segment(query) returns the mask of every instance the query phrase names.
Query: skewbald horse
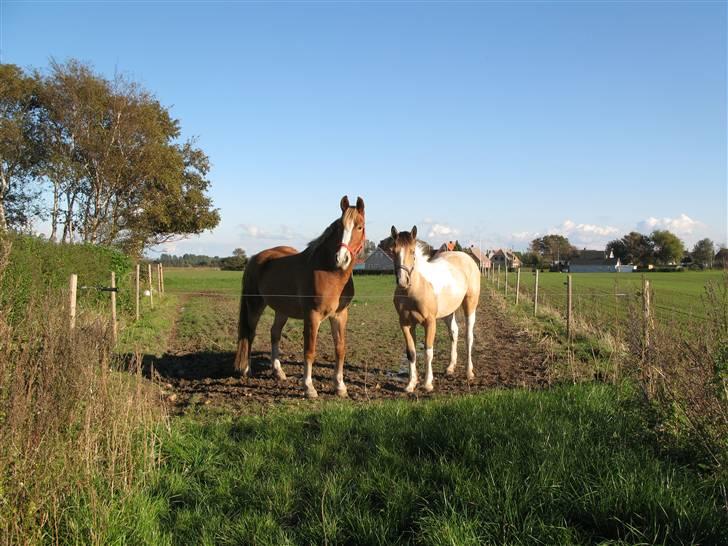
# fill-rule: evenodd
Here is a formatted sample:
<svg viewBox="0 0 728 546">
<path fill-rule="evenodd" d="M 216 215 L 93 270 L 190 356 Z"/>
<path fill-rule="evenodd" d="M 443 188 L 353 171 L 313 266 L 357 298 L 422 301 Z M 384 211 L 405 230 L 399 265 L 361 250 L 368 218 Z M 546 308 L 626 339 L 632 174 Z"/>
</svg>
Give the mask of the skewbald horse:
<svg viewBox="0 0 728 546">
<path fill-rule="evenodd" d="M 319 326 L 327 317 L 330 321 L 336 356 L 335 388 L 338 396 L 347 397 L 347 389 L 343 379 L 346 328 L 348 317 L 348 308 L 354 296 L 354 285 L 351 277 L 356 257 L 363 247 L 365 239 L 364 201 L 359 197 L 354 207 L 350 207 L 348 197 L 344 196 L 340 201 L 341 216 L 331 223 L 319 237 L 310 243 L 302 253 L 289 246 L 279 246 L 265 250 L 251 257 L 244 274 L 240 307 L 237 350 L 234 367 L 236 372 L 246 376 L 251 375 L 250 352 L 259 318 L 267 305 L 276 312 L 271 331 L 271 361 L 274 372 L 280 380 L 287 379 L 279 361 L 279 344 L 283 327 L 289 318 L 304 319 L 304 389 L 307 397 L 314 398 L 318 395 L 311 378 Z"/>
<path fill-rule="evenodd" d="M 468 380 L 473 378 L 472 350 L 475 315 L 480 293 L 480 272 L 474 260 L 464 252 L 438 252 L 432 255 L 432 249 L 425 243 L 416 239 L 417 229 L 415 225 L 410 232 L 399 232 L 392 225 L 391 236 L 380 243 L 381 247 L 393 254 L 397 286 L 394 295 L 394 305 L 398 313 L 400 324 L 406 343 L 406 352 L 409 363 L 409 381 L 405 391 L 413 392 L 417 382 L 415 329 L 418 324 L 424 325 L 425 333 L 426 362 L 425 391 L 433 390 L 432 358 L 437 319 L 443 319 L 450 331 L 451 353 L 447 374 L 453 374 L 456 366 L 458 328 L 455 317 L 456 310 L 462 307 L 466 318 L 466 335 L 468 358 L 466 372 Z"/>
</svg>

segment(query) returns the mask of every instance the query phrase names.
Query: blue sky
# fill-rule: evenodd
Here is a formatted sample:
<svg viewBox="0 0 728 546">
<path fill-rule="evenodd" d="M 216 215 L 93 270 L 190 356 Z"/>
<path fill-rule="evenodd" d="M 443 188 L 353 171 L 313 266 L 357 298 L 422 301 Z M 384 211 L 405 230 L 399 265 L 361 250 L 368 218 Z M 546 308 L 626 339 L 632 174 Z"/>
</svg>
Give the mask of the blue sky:
<svg viewBox="0 0 728 546">
<path fill-rule="evenodd" d="M 46 68 L 49 58 L 88 60 L 105 76 L 120 70 L 146 86 L 181 122 L 184 136 L 195 136 L 212 161 L 212 196 L 223 220 L 215 231 L 166 247 L 166 251 L 227 255 L 237 246 L 250 253 L 281 243 L 303 246 L 337 216 L 340 196 L 362 196 L 367 203 L 367 235 L 378 242 L 393 225 L 406 230 L 414 224 L 434 244 L 456 237 L 463 243 L 524 248 L 537 234 L 562 233 L 579 247 L 597 248 L 630 230 L 671 229 L 690 245 L 706 235 L 721 243 L 728 241 L 726 171 L 726 3 L 722 2 L 407 2 L 346 3 L 342 2 L 16 2 L 0 1 L 0 54 L 2 62 Z"/>
</svg>

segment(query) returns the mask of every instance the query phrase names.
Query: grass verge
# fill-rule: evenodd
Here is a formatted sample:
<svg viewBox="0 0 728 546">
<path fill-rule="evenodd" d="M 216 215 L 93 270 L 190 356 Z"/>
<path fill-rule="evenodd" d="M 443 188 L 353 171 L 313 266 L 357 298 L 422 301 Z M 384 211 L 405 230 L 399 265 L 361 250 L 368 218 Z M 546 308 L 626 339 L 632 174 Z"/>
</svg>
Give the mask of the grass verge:
<svg viewBox="0 0 728 546">
<path fill-rule="evenodd" d="M 633 395 L 606 385 L 582 384 L 538 392 L 500 391 L 453 400 L 382 403 L 358 408 L 345 403 L 323 404 L 319 411 L 276 410 L 263 416 L 219 416 L 176 419 L 162 444 L 164 460 L 158 478 L 139 501 L 156 513 L 155 521 L 147 514 L 150 526 L 134 539 L 180 544 L 322 544 L 331 543 L 382 544 L 403 543 L 448 544 L 595 543 L 720 543 L 728 524 L 720 483 L 674 461 L 660 451 L 640 411 L 631 402 Z"/>
</svg>

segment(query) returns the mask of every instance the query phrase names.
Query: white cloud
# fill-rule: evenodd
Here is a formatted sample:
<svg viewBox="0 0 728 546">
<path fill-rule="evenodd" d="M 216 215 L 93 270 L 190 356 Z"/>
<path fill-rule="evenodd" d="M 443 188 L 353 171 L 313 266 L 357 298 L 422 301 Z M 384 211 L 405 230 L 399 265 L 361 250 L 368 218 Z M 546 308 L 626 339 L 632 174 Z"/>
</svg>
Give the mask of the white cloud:
<svg viewBox="0 0 728 546">
<path fill-rule="evenodd" d="M 255 239 L 278 240 L 284 240 L 288 241 L 298 238 L 297 234 L 289 226 L 281 225 L 278 230 L 271 230 L 252 224 L 240 224 L 242 235 L 248 237 Z"/>
<path fill-rule="evenodd" d="M 435 223 L 430 226 L 428 233 L 428 237 L 433 238 L 456 236 L 459 232 L 459 230 L 453 227 L 443 224 Z"/>
<path fill-rule="evenodd" d="M 692 219 L 686 213 L 681 213 L 678 217 L 674 218 L 665 217 L 661 218 L 651 217 L 639 222 L 637 226 L 638 231 L 648 233 L 657 229 L 664 230 L 668 230 L 680 236 L 688 236 L 697 231 L 701 230 L 706 226 L 702 222 Z"/>
<path fill-rule="evenodd" d="M 600 248 L 606 244 L 611 239 L 618 235 L 620 232 L 619 228 L 612 226 L 581 223 L 578 224 L 570 219 L 566 219 L 561 225 L 552 228 L 548 230 L 548 234 L 558 234 L 567 237 L 572 244 L 576 246 L 592 246 Z"/>
</svg>

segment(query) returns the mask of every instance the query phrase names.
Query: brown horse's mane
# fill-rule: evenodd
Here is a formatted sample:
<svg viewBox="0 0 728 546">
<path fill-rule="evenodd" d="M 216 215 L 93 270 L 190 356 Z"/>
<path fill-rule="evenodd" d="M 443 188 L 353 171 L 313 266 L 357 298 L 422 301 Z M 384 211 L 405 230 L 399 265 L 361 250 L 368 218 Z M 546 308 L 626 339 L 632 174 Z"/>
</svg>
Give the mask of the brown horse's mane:
<svg viewBox="0 0 728 546">
<path fill-rule="evenodd" d="M 308 243 L 307 248 L 302 252 L 305 254 L 312 255 L 327 241 L 341 222 L 344 225 L 350 222 L 354 223 L 355 216 L 357 213 L 356 207 L 349 207 L 343 214 L 343 218 L 338 218 L 331 223 L 319 236 Z"/>
</svg>

